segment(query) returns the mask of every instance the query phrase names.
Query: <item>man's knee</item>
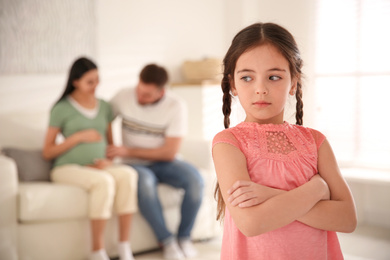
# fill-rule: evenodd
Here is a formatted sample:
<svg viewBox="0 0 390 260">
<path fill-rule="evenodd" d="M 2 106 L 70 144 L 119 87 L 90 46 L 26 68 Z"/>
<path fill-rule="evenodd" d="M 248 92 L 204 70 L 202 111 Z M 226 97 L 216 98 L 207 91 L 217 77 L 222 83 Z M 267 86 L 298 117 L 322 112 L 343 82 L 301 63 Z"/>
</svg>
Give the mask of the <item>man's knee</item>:
<svg viewBox="0 0 390 260">
<path fill-rule="evenodd" d="M 182 173 L 185 178 L 186 185 L 188 190 L 190 190 L 193 197 L 202 197 L 204 185 L 204 181 L 203 178 L 198 170 L 192 165 L 186 162 L 180 162 L 182 167 L 183 172 Z"/>
<path fill-rule="evenodd" d="M 186 162 L 182 162 L 183 166 L 184 166 L 183 169 L 184 170 L 186 175 L 184 176 L 187 176 L 190 183 L 191 183 L 199 188 L 203 188 L 204 182 L 202 177 L 198 169 L 192 165 Z"/>
<path fill-rule="evenodd" d="M 138 167 L 134 167 L 138 174 L 138 196 L 142 198 L 143 197 L 154 197 L 157 192 L 157 188 L 158 182 L 157 178 L 151 170 Z"/>
</svg>

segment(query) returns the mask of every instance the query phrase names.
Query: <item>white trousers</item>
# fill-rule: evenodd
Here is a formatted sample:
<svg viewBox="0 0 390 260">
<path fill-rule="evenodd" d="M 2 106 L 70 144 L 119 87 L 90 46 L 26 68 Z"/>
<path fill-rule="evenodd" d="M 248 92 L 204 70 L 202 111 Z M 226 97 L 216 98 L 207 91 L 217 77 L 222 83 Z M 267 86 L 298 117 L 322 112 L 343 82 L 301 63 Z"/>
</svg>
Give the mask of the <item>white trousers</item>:
<svg viewBox="0 0 390 260">
<path fill-rule="evenodd" d="M 137 173 L 132 167 L 125 165 L 113 165 L 103 169 L 98 169 L 90 167 L 73 164 L 66 165 L 55 167 L 51 172 L 51 178 L 53 182 L 74 185 L 86 190 L 89 194 L 89 217 L 92 219 L 106 219 L 110 218 L 114 207 L 114 210 L 117 215 L 129 214 L 137 211 L 137 191 L 138 177 Z"/>
</svg>

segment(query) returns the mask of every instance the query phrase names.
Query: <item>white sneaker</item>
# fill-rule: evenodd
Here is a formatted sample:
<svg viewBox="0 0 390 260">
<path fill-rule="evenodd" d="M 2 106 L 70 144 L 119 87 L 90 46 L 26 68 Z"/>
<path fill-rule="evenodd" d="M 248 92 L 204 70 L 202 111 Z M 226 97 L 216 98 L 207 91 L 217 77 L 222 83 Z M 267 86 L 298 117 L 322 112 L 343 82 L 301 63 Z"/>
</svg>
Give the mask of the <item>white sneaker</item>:
<svg viewBox="0 0 390 260">
<path fill-rule="evenodd" d="M 184 254 L 186 258 L 190 258 L 194 257 L 198 255 L 198 252 L 194 246 L 190 239 L 184 239 L 186 240 L 181 240 L 179 241 L 179 245 Z"/>
<path fill-rule="evenodd" d="M 91 257 L 90 255 L 90 260 L 109 260 L 109 258 L 105 250 L 104 249 L 100 249 L 100 250 L 92 252 Z"/>
<path fill-rule="evenodd" d="M 172 242 L 168 244 L 163 247 L 163 255 L 164 259 L 169 260 L 180 260 L 185 258 L 183 253 L 179 247 L 175 239 Z"/>
<path fill-rule="evenodd" d="M 134 259 L 130 245 L 128 242 L 120 242 L 118 246 L 119 260 L 134 260 Z"/>
</svg>

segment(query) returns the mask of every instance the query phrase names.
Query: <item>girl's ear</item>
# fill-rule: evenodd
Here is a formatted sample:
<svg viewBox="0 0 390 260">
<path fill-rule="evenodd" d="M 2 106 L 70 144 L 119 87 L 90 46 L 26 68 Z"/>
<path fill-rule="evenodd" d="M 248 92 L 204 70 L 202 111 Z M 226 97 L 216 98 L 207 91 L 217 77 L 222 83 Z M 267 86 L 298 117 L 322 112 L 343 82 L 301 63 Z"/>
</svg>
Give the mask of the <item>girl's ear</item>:
<svg viewBox="0 0 390 260">
<path fill-rule="evenodd" d="M 231 76 L 230 73 L 228 77 L 229 79 L 230 90 L 233 95 L 233 96 L 237 96 L 237 92 L 235 87 L 234 80 Z"/>
<path fill-rule="evenodd" d="M 291 88 L 289 92 L 290 95 L 294 96 L 296 92 L 297 88 L 297 78 L 294 78 L 292 81 Z"/>
</svg>

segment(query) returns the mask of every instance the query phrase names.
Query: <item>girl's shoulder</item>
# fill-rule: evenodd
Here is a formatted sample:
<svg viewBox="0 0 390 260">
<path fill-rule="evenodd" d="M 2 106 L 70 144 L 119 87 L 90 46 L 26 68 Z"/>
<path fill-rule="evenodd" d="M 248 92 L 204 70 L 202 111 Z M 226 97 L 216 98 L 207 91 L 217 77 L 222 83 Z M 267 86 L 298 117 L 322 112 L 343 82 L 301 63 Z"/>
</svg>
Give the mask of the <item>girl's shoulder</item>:
<svg viewBox="0 0 390 260">
<path fill-rule="evenodd" d="M 305 133 L 309 133 L 314 136 L 319 137 L 319 136 L 323 136 L 325 135 L 318 130 L 308 127 L 300 125 L 291 124 L 290 126 L 300 131 L 301 132 Z"/>
<path fill-rule="evenodd" d="M 249 122 L 242 122 L 234 126 L 226 129 L 218 133 L 214 138 L 214 139 L 213 143 L 218 142 L 222 142 L 219 140 L 229 140 L 233 141 L 238 144 L 243 142 L 245 143 L 249 143 L 256 140 L 259 136 L 259 131 L 270 131 L 274 130 L 272 125 L 262 125 L 257 123 Z"/>
<path fill-rule="evenodd" d="M 241 148 L 246 147 L 251 143 L 257 143 L 257 139 L 258 137 L 255 124 L 254 124 L 241 123 L 237 125 L 230 128 L 228 128 L 220 132 L 214 137 L 213 141 L 213 145 L 217 144 L 218 143 L 227 143 L 235 146 L 241 149 Z"/>
<path fill-rule="evenodd" d="M 313 141 L 317 144 L 316 145 L 318 149 L 326 138 L 326 136 L 321 132 L 317 130 L 312 128 L 299 125 L 291 125 L 291 127 L 295 129 L 301 133 L 308 141 L 310 141 L 315 140 Z"/>
<path fill-rule="evenodd" d="M 219 143 L 224 143 L 231 144 L 235 146 L 239 147 L 239 142 L 235 134 L 234 133 L 235 131 L 234 127 L 232 128 L 224 129 L 215 135 L 212 142 L 212 146 L 213 146 Z"/>
</svg>

